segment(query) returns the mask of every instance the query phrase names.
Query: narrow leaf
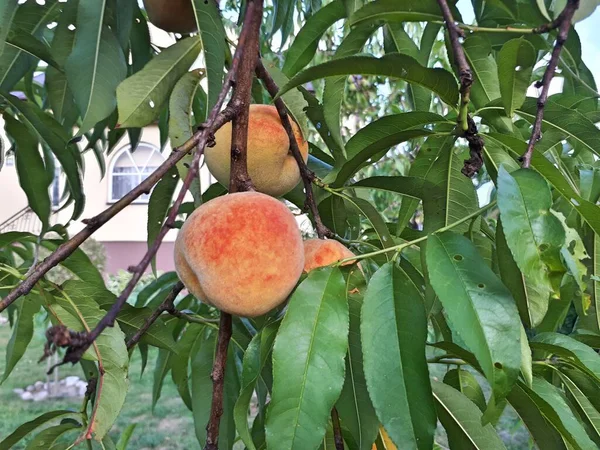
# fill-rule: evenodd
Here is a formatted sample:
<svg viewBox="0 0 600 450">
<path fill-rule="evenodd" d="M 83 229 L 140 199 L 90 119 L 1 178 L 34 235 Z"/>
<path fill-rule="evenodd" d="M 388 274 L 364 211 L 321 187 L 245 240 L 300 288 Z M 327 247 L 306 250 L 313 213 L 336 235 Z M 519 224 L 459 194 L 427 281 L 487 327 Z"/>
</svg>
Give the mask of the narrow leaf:
<svg viewBox="0 0 600 450">
<path fill-rule="evenodd" d="M 427 321 L 422 297 L 418 289 L 402 269 L 395 267 L 394 263 L 387 263 L 376 272 L 370 282 L 365 295 L 361 316 L 361 334 L 365 376 L 369 393 L 379 419 L 394 442 L 400 448 L 411 448 L 428 449 L 432 448 L 436 419 L 430 386 L 422 381 L 429 378 L 425 354 L 425 344 L 427 332 Z"/>
<path fill-rule="evenodd" d="M 175 84 L 187 71 L 198 55 L 202 47 L 202 41 L 197 37 L 190 37 L 181 40 L 164 50 L 147 64 L 143 69 L 119 84 L 117 91 L 117 97 L 119 116 L 118 122 L 120 127 L 143 127 L 157 119 Z"/>
<path fill-rule="evenodd" d="M 452 329 L 456 332 L 475 355 L 492 388 L 496 403 L 507 395 L 518 377 L 521 363 L 520 348 L 520 322 L 517 310 L 510 293 L 480 256 L 472 243 L 464 237 L 450 232 L 430 236 L 427 243 L 427 264 L 431 283 L 447 313 Z"/>
<path fill-rule="evenodd" d="M 0 450 L 9 450 L 29 433 L 48 422 L 64 416 L 72 416 L 78 414 L 68 410 L 57 410 L 42 414 L 34 419 L 21 425 L 11 434 L 4 439 L 0 444 Z"/>
<path fill-rule="evenodd" d="M 345 285 L 341 272 L 336 267 L 313 270 L 293 294 L 276 339 L 273 354 L 273 390 L 266 423 L 267 446 L 281 450 L 290 449 L 317 449 L 325 434 L 330 412 L 342 389 L 344 377 L 344 358 L 346 353 L 349 321 L 348 308 L 345 298 Z"/>
<path fill-rule="evenodd" d="M 405 0 L 400 3 L 394 0 L 376 0 L 378 1 L 369 2 L 350 17 L 349 21 L 349 25 L 353 26 L 362 22 L 385 21 L 407 22 L 412 21 L 422 22 L 437 21 L 443 20 L 443 17 L 437 4 L 430 2 L 425 2 L 417 0 Z"/>
<path fill-rule="evenodd" d="M 513 39 L 505 43 L 497 56 L 498 66 L 498 77 L 500 85 L 500 91 L 507 116 L 512 118 L 516 108 L 519 108 L 525 100 L 527 90 L 530 84 L 533 67 L 536 63 L 537 55 L 534 46 L 528 41 L 522 37 L 517 39 Z"/>
</svg>

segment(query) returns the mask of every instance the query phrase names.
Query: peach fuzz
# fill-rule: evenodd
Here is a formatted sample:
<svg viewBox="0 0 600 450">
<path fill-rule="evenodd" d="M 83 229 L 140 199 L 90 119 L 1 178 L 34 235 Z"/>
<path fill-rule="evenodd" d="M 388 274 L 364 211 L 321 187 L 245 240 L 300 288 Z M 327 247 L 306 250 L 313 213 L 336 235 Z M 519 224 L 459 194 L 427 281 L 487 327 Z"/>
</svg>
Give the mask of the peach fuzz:
<svg viewBox="0 0 600 450">
<path fill-rule="evenodd" d="M 276 107 L 267 105 L 250 105 L 248 132 L 247 163 L 249 175 L 258 191 L 276 197 L 282 196 L 296 186 L 300 180 L 300 173 L 296 161 L 291 153 L 288 136 L 282 125 Z M 212 174 L 221 184 L 228 186 L 229 181 L 232 123 L 227 123 L 215 133 L 215 146 L 205 148 L 205 155 L 206 164 Z M 308 157 L 308 143 L 303 139 L 298 125 L 292 120 L 292 128 L 301 153 L 305 163 Z"/>
<path fill-rule="evenodd" d="M 267 195 L 255 192 L 240 192 L 219 197 L 202 205 L 191 214 L 182 227 L 175 242 L 175 264 L 177 273 L 189 292 L 205 302 L 225 312 L 239 316 L 252 317 L 262 315 L 284 302 L 295 286 L 301 275 L 304 262 L 304 253 L 300 231 L 294 216 L 283 203 Z"/>
<path fill-rule="evenodd" d="M 304 268 L 304 272 L 309 272 L 314 269 L 332 264 L 340 260 L 355 256 L 350 250 L 337 241 L 333 240 L 313 239 L 304 241 L 304 251 L 305 257 Z M 351 260 L 343 265 L 353 264 Z"/>
</svg>

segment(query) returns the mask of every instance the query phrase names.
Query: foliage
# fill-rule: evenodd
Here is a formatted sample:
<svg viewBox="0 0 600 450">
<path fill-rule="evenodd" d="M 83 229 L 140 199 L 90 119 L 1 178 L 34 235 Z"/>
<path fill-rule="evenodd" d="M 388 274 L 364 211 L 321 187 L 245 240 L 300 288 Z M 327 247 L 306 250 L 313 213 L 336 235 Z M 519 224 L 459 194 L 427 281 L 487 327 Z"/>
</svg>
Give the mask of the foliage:
<svg viewBox="0 0 600 450">
<path fill-rule="evenodd" d="M 461 110 L 458 69 L 440 8 L 435 0 L 267 1 L 259 44 L 265 65 L 280 87 L 284 101 L 310 141 L 309 167 L 318 175 L 313 188 L 322 222 L 356 253 L 361 265 L 321 268 L 301 279 L 286 308 L 255 319 L 235 318 L 227 365 L 219 448 L 231 449 L 239 438 L 248 449 L 331 449 L 335 426 L 329 415 L 334 406 L 339 413 L 343 438 L 349 450 L 384 449 L 380 424 L 399 449 L 436 447 L 438 418 L 451 448 L 505 448 L 494 426 L 512 407 L 540 449 L 593 449 L 600 445 L 600 233 L 599 96 L 595 81 L 582 58 L 578 34 L 572 26 L 557 65 L 563 84 L 545 103 L 542 132 L 529 168 L 519 167 L 539 107 L 530 87 L 541 78 L 557 37 L 556 29 L 534 30 L 558 17 L 565 3 L 527 0 L 472 1 L 476 24 L 464 24 L 452 1 L 449 8 L 466 35 L 462 45 L 474 78 L 467 109 L 484 142 L 483 166 L 472 180 L 461 173 L 468 148 L 457 120 Z M 83 157 L 91 150 L 101 168 L 122 135 L 158 122 L 164 141 L 183 146 L 216 103 L 243 21 L 243 2 L 221 1 L 221 16 L 212 2 L 193 1 L 199 32 L 175 38 L 166 48 L 151 44 L 145 11 L 124 0 L 28 0 L 15 6 L 10 2 L 0 5 L 0 110 L 16 164 L 20 185 L 44 227 L 39 236 L 23 232 L 0 233 L 0 299 L 26 278 L 42 247 L 42 257 L 68 239 L 67 226 L 80 218 L 85 204 Z M 113 327 L 106 329 L 79 361 L 84 373 L 98 384 L 81 411 L 47 411 L 0 441 L 0 450 L 30 435 L 30 449 L 68 434 L 71 444 L 79 436 L 105 448 L 125 448 L 110 431 L 126 401 L 131 354 L 125 346 L 178 283 L 176 273 L 148 275 L 123 307 Z M 158 407 L 164 383 L 173 383 L 193 419 L 197 440 L 204 446 L 210 409 L 211 373 L 217 340 L 216 310 L 190 296 L 182 296 L 157 319 L 138 342 L 143 372 L 152 379 L 152 407 Z M 7 309 L 13 332 L 7 346 L 2 382 L 15 373 L 34 338 L 35 318 L 46 314 L 52 323 L 80 332 L 92 330 L 125 287 L 124 276 L 105 282 L 99 262 L 78 248 L 58 266 L 70 277 L 46 276 Z M 149 209 L 149 245 L 153 244 L 191 159 L 185 160 L 158 181 Z M 70 222 L 50 227 L 49 181 L 54 177 L 55 159 L 66 177 L 64 205 L 71 213 Z M 294 210 L 305 207 L 301 185 L 285 196 Z M 202 194 L 193 188 L 195 204 L 226 192 L 215 184 Z M 272 101 L 258 79 L 251 90 L 256 104 Z M 595 9 L 595 0 L 581 0 L 579 20 Z M 480 205 L 477 192 L 492 187 L 494 201 Z M 194 207 L 188 203 L 179 211 L 184 218 Z"/>
</svg>

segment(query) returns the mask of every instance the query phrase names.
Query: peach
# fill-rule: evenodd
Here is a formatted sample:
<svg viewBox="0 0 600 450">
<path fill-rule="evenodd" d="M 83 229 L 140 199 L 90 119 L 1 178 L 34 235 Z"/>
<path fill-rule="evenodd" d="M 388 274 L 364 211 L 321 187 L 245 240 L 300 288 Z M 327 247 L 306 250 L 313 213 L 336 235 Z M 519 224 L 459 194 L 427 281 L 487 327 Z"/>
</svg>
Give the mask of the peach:
<svg viewBox="0 0 600 450">
<path fill-rule="evenodd" d="M 300 180 L 300 173 L 296 161 L 291 153 L 288 136 L 282 125 L 276 107 L 267 105 L 250 105 L 247 154 L 248 173 L 258 191 L 276 197 L 282 196 L 296 186 Z M 215 146 L 205 148 L 205 155 L 206 164 L 212 174 L 221 184 L 228 186 L 229 181 L 232 123 L 227 123 L 215 133 Z M 292 127 L 302 156 L 305 162 L 308 157 L 308 144 L 303 138 L 299 128 L 293 120 Z"/>
<path fill-rule="evenodd" d="M 314 269 L 332 264 L 343 259 L 355 256 L 350 250 L 337 241 L 333 240 L 313 239 L 304 241 L 304 253 L 305 257 L 304 268 L 304 272 L 309 272 Z M 342 265 L 352 264 L 352 261 L 348 261 Z"/>
<path fill-rule="evenodd" d="M 216 198 L 200 206 L 188 218 L 180 230 L 175 243 L 175 264 L 177 273 L 189 292 L 205 302 L 225 312 L 246 317 L 254 317 L 265 313 L 284 302 L 294 288 L 302 273 L 304 256 L 301 234 L 294 216 L 283 203 L 265 194 L 254 192 L 240 192 Z"/>
<path fill-rule="evenodd" d="M 192 0 L 143 0 L 145 10 L 151 23 L 157 27 L 169 32 L 184 33 L 196 32 L 197 28 L 196 20 L 192 4 Z"/>
</svg>

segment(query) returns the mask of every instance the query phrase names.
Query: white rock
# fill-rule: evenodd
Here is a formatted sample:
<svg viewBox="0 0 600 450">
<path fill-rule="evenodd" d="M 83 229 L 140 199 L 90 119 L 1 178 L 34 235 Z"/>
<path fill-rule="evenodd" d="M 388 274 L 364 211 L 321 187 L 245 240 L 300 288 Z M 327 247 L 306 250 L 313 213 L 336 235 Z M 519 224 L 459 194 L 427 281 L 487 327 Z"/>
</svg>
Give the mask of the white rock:
<svg viewBox="0 0 600 450">
<path fill-rule="evenodd" d="M 29 385 L 28 387 L 27 385 L 26 391 L 29 392 L 33 392 L 35 389 L 34 385 Z"/>
<path fill-rule="evenodd" d="M 25 393 L 21 394 L 21 399 L 25 401 L 28 401 L 33 399 L 33 394 L 30 392 L 23 392 Z"/>
<path fill-rule="evenodd" d="M 41 381 L 36 381 L 34 384 L 34 385 L 35 390 L 39 390 L 37 391 L 44 389 L 44 383 Z"/>
<path fill-rule="evenodd" d="M 17 389 L 13 389 L 13 392 L 18 395 L 22 395 L 25 391 L 24 389 L 16 388 Z"/>
<path fill-rule="evenodd" d="M 76 385 L 78 381 L 80 381 L 79 377 L 75 376 L 69 376 L 65 378 L 65 384 L 67 387 L 74 386 Z"/>
<path fill-rule="evenodd" d="M 49 395 L 48 391 L 43 390 L 33 394 L 33 401 L 37 402 L 45 400 Z"/>
</svg>

